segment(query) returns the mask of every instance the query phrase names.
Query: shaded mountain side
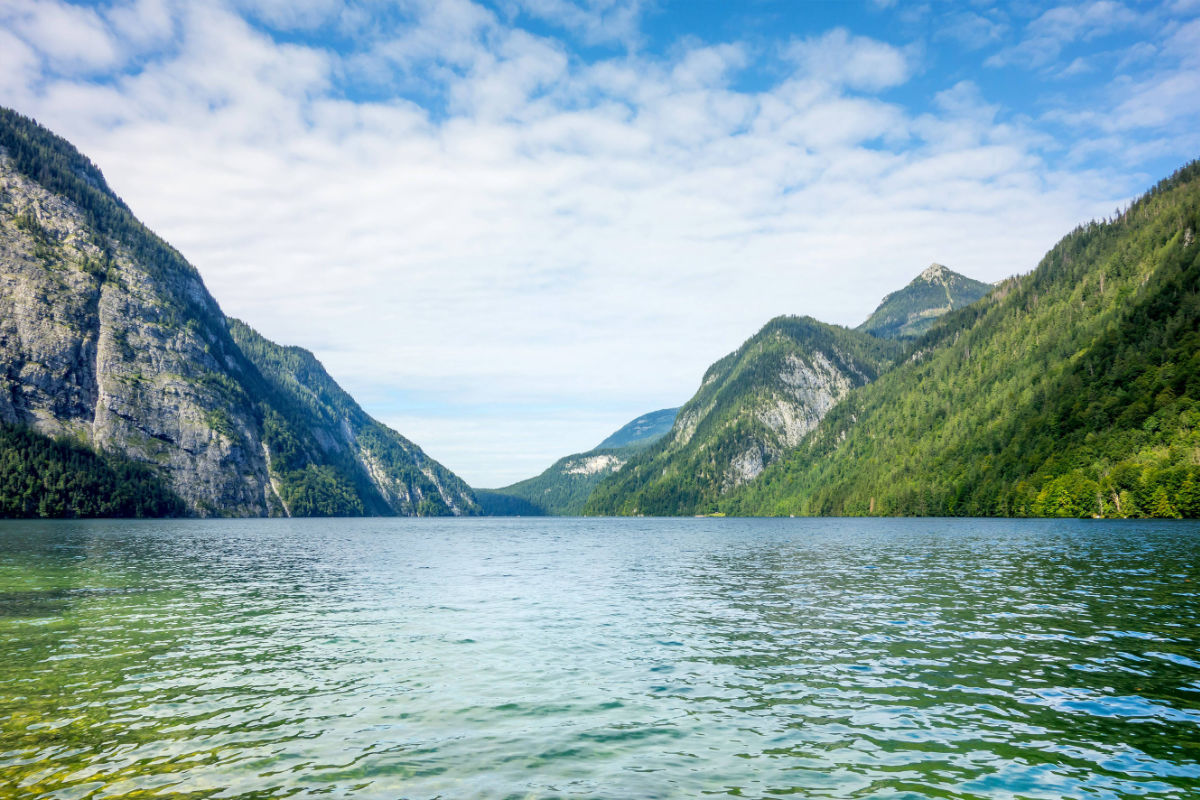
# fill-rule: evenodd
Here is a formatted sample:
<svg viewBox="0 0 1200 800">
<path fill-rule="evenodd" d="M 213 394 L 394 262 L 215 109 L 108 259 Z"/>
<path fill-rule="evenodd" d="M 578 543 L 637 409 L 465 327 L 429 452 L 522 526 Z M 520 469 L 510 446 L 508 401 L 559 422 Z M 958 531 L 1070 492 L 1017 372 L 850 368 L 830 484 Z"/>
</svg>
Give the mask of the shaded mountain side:
<svg viewBox="0 0 1200 800">
<path fill-rule="evenodd" d="M 633 447 L 648 447 L 670 431 L 679 410 L 678 408 L 670 408 L 656 411 L 640 416 L 623 426 L 600 443 L 593 451 Z"/>
<path fill-rule="evenodd" d="M 483 514 L 487 516 L 545 516 L 549 515 L 545 508 L 526 499 L 512 494 L 507 494 L 505 489 L 492 490 L 488 489 L 474 489 L 474 495 Z"/>
<path fill-rule="evenodd" d="M 348 476 L 367 513 L 423 516 L 480 513 L 468 485 L 405 438 L 368 415 L 330 376 L 312 353 L 300 347 L 285 347 L 269 341 L 241 321 L 229 318 L 227 323 L 235 341 L 279 395 L 289 401 L 285 408 L 268 414 L 263 441 L 271 455 L 271 476 L 287 487 L 296 471 L 308 470 L 310 464 L 325 464 Z M 308 435 L 298 439 L 288 431 L 302 431 Z"/>
<path fill-rule="evenodd" d="M 174 517 L 186 514 L 187 506 L 152 468 L 114 454 L 97 454 L 86 446 L 65 438 L 53 439 L 24 426 L 0 425 L 0 518 L 96 518 Z"/>
<path fill-rule="evenodd" d="M 794 454 L 722 503 L 727 512 L 746 514 L 829 514 L 1147 516 L 1200 516 L 1200 214 L 1200 164 L 1195 161 L 1155 187 L 1114 220 L 1085 225 L 1061 239 L 1032 273 L 1005 281 L 980 303 L 946 315 L 918 342 L 904 365 L 850 394 Z"/>
<path fill-rule="evenodd" d="M 383 484 L 410 464 L 418 472 L 442 475 L 410 447 L 366 424 L 355 429 L 357 441 L 376 435 L 375 464 L 354 460 L 330 433 L 330 418 L 320 416 L 272 370 L 268 378 L 233 339 L 228 322 L 195 270 L 181 255 L 137 221 L 94 166 L 70 144 L 16 112 L 0 108 L 0 421 L 9 443 L 20 441 L 21 429 L 84 446 L 121 474 L 128 463 L 140 464 L 153 480 L 139 480 L 147 501 L 132 506 L 154 514 L 161 488 L 182 500 L 189 514 L 236 516 L 277 514 L 448 513 L 473 510 L 461 481 L 442 480 L 441 504 L 393 503 Z M 44 442 L 21 450 L 58 464 L 85 464 Z M 7 444 L 0 459 L 25 457 Z M 76 514 L 109 513 L 84 504 Z M 99 461 L 79 468 L 100 475 Z M 23 509 L 54 506 L 32 499 Z M 381 470 L 382 480 L 363 477 Z"/>
<path fill-rule="evenodd" d="M 932 326 L 936 319 L 952 310 L 972 304 L 992 290 L 992 285 L 972 279 L 951 270 L 934 262 L 905 287 L 886 296 L 869 318 L 856 329 L 878 337 L 896 339 L 910 339 L 922 334 Z"/>
<path fill-rule="evenodd" d="M 622 467 L 628 460 L 652 445 L 669 431 L 679 409 L 664 409 L 640 416 L 623 426 L 590 451 L 570 455 L 558 460 L 539 475 L 499 489 L 477 491 L 476 495 L 486 514 L 499 516 L 520 515 L 577 515 L 581 513 L 594 488 L 605 478 Z"/>
<path fill-rule="evenodd" d="M 696 395 L 680 409 L 670 433 L 597 486 L 584 508 L 587 514 L 692 514 L 715 510 L 718 500 L 736 487 L 752 480 L 765 468 L 793 448 L 850 389 L 872 381 L 901 355 L 902 344 L 804 317 L 778 317 L 738 349 L 709 368 Z"/>
</svg>

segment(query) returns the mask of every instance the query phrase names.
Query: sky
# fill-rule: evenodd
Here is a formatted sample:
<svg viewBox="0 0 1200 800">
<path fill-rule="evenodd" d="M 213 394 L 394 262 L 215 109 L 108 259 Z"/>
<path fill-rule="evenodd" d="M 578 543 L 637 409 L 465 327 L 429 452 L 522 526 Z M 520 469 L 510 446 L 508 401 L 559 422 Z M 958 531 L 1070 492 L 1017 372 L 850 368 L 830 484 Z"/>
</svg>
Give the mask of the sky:
<svg viewBox="0 0 1200 800">
<path fill-rule="evenodd" d="M 590 448 L 635 415 L 687 402 L 708 367 L 778 315 L 796 313 L 851 327 L 933 261 L 987 282 L 1031 270 L 1058 239 L 1083 222 L 1104 217 L 1200 153 L 1200 0 L 1041 3 L 755 0 L 367 0 L 123 0 L 94 3 L 0 0 L 0 103 L 42 121 L 89 156 L 139 217 L 197 266 L 221 308 L 277 342 L 308 347 L 367 411 L 409 437 L 475 487 L 494 487 L 535 475 L 559 457 Z"/>
</svg>

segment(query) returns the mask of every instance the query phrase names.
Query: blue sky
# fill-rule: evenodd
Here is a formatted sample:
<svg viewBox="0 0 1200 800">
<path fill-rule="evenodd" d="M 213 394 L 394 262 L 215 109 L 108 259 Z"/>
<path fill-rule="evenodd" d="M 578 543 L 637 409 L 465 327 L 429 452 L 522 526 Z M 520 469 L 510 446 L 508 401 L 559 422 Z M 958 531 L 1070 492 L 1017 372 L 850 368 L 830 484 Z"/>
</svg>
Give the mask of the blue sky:
<svg viewBox="0 0 1200 800">
<path fill-rule="evenodd" d="M 370 412 L 396 427 L 476 486 L 499 485 L 534 474 L 561 455 L 588 448 L 638 413 L 687 401 L 707 367 L 779 313 L 807 314 L 842 325 L 859 323 L 881 298 L 935 260 L 984 281 L 1030 270 L 1056 240 L 1080 222 L 1103 216 L 1200 152 L 1200 0 L 1054 2 L 642 2 L 638 0 L 405 0 L 341 4 L 331 0 L 123 1 L 0 0 L 0 102 L 39 119 L 87 152 L 138 215 L 195 263 L 223 308 L 279 342 L 309 347 Z"/>
</svg>

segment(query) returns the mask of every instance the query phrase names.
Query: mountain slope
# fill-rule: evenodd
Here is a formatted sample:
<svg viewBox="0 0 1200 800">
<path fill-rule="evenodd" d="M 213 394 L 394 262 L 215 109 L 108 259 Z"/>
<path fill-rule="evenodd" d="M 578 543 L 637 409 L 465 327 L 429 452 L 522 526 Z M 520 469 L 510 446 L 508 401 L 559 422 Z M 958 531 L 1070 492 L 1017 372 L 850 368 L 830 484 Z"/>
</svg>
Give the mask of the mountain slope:
<svg viewBox="0 0 1200 800">
<path fill-rule="evenodd" d="M 357 493 L 366 503 L 364 510 L 371 514 L 432 515 L 455 515 L 480 512 L 466 483 L 424 453 L 418 446 L 368 415 L 327 373 L 313 353 L 298 347 L 284 347 L 267 340 L 243 322 L 230 318 L 228 322 L 232 337 L 280 397 L 290 400 L 292 430 L 304 430 L 319 453 L 304 453 L 282 435 L 278 426 L 265 425 L 264 442 L 271 454 L 271 475 L 286 484 L 290 473 L 305 469 L 308 463 L 329 463 L 351 478 Z"/>
<path fill-rule="evenodd" d="M 409 513 L 407 506 L 392 507 L 360 477 L 368 465 L 335 459 L 314 440 L 328 420 L 316 420 L 300 400 L 266 378 L 232 338 L 228 322 L 194 270 L 181 255 L 139 223 L 106 184 L 99 170 L 65 141 L 17 113 L 0 108 L 0 419 L 12 442 L 23 441 L 14 431 L 27 430 L 39 446 L 6 447 L 0 454 L 17 474 L 42 462 L 58 464 L 67 473 L 81 461 L 45 437 L 54 437 L 104 455 L 101 462 L 79 467 L 82 473 L 131 463 L 145 465 L 143 487 L 149 495 L 177 495 L 190 514 L 211 515 Z M 299 460 L 282 467 L 267 441 L 295 440 Z M 470 509 L 460 490 L 449 488 L 442 501 L 446 511 Z M 157 513 L 151 496 L 138 513 Z M 398 451 L 387 456 L 400 463 L 411 457 Z"/>
<path fill-rule="evenodd" d="M 776 317 L 735 352 L 710 366 L 696 395 L 681 408 L 670 433 L 595 489 L 584 510 L 590 514 L 687 514 L 714 510 L 720 497 L 754 477 L 797 444 L 848 391 L 873 380 L 901 354 L 901 344 L 807 318 Z"/>
<path fill-rule="evenodd" d="M 1007 280 L 980 303 L 945 316 L 915 346 L 909 360 L 871 385 L 851 393 L 796 453 L 724 503 L 730 513 L 1200 516 L 1200 241 L 1200 163 L 1192 163 L 1153 189 L 1113 221 L 1082 226 L 1058 243 L 1031 274 Z"/>
<path fill-rule="evenodd" d="M 989 284 L 974 280 L 934 262 L 905 287 L 886 296 L 869 318 L 856 329 L 879 337 L 895 339 L 913 338 L 926 332 L 938 317 L 954 309 L 970 305 L 988 293 L 993 287 Z"/>
<path fill-rule="evenodd" d="M 621 468 L 632 457 L 649 447 L 668 433 L 679 409 L 663 409 L 636 418 L 613 433 L 592 450 L 567 456 L 557 461 L 539 475 L 499 489 L 477 491 L 477 499 L 487 514 L 499 516 L 518 515 L 576 515 L 581 513 L 594 488 L 604 479 Z"/>
<path fill-rule="evenodd" d="M 670 408 L 656 411 L 640 416 L 623 426 L 600 443 L 594 450 L 631 447 L 648 447 L 669 432 L 678 413 L 679 408 Z"/>
</svg>

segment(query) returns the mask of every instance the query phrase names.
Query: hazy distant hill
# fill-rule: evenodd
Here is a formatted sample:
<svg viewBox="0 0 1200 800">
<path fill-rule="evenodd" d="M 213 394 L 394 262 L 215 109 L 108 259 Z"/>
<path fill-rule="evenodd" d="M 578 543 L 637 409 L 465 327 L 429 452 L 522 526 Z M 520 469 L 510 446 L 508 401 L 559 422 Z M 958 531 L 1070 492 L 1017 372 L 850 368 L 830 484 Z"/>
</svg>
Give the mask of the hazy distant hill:
<svg viewBox="0 0 1200 800">
<path fill-rule="evenodd" d="M 594 450 L 598 450 L 627 447 L 648 446 L 663 436 L 671 429 L 679 409 L 671 408 L 651 412 L 634 419 L 602 441 Z"/>
<path fill-rule="evenodd" d="M 129 516 L 183 513 L 211 516 L 477 513 L 468 487 L 409 442 L 363 413 L 306 351 L 276 346 L 224 316 L 193 267 L 169 245 L 143 226 L 110 190 L 99 170 L 69 143 L 14 111 L 0 108 L 0 516 Z"/>
<path fill-rule="evenodd" d="M 952 310 L 974 303 L 992 289 L 992 285 L 971 279 L 934 262 L 905 287 L 886 296 L 878 307 L 858 329 L 879 337 L 898 339 L 916 337 L 928 330 L 939 317 Z"/>
<path fill-rule="evenodd" d="M 679 409 L 664 409 L 640 416 L 623 426 L 590 451 L 571 455 L 558 460 L 538 476 L 496 490 L 476 490 L 476 496 L 485 513 L 493 515 L 574 515 L 580 513 L 596 485 L 625 464 L 629 459 L 654 443 L 669 431 Z"/>
</svg>

